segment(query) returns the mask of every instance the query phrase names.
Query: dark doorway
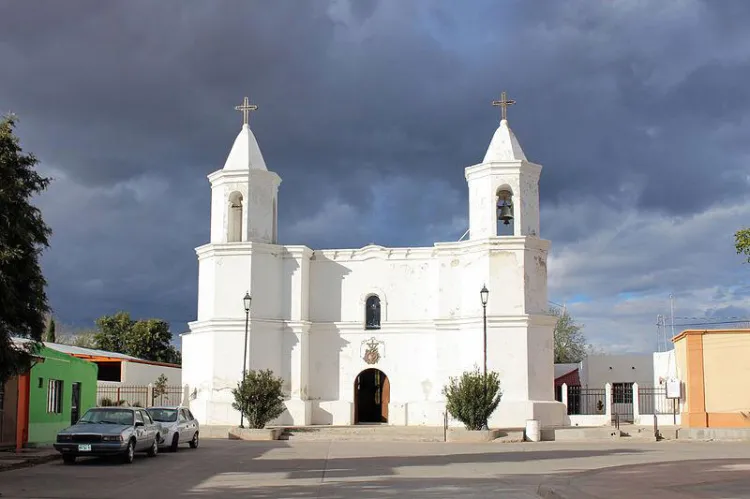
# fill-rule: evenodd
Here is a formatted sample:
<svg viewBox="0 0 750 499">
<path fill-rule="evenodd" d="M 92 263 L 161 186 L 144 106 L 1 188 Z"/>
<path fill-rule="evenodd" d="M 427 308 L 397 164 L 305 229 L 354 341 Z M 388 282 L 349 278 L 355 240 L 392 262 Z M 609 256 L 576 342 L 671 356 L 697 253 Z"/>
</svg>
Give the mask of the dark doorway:
<svg viewBox="0 0 750 499">
<path fill-rule="evenodd" d="M 80 417 L 80 392 L 81 382 L 74 382 L 72 385 L 71 413 L 71 425 L 76 424 Z"/>
<path fill-rule="evenodd" d="M 356 377 L 354 389 L 355 416 L 354 418 L 355 424 L 362 423 L 387 423 L 388 419 L 388 404 L 390 400 L 390 384 L 387 376 L 382 371 L 372 368 L 363 371 Z"/>
<path fill-rule="evenodd" d="M 13 377 L 5 383 L 5 385 L 0 384 L 0 448 L 8 446 L 9 447 L 16 445 L 17 430 L 18 388 L 19 381 L 17 377 Z"/>
</svg>

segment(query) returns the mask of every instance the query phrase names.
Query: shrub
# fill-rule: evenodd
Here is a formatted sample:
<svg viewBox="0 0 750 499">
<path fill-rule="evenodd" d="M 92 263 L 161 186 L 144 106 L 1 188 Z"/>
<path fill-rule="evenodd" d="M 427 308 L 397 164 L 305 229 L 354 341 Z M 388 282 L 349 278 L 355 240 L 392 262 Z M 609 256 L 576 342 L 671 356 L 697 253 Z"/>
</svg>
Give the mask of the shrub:
<svg viewBox="0 0 750 499">
<path fill-rule="evenodd" d="M 111 399 L 107 397 L 103 397 L 100 401 L 100 406 L 102 407 L 106 407 L 114 405 L 112 400 Z"/>
<path fill-rule="evenodd" d="M 251 428 L 264 428 L 266 424 L 281 415 L 284 411 L 282 386 L 284 381 L 279 377 L 274 377 L 272 370 L 249 370 L 244 378 L 232 392 L 236 401 L 231 405 L 235 409 L 241 411 Z"/>
<path fill-rule="evenodd" d="M 498 373 L 489 371 L 485 377 L 476 367 L 473 371 L 466 371 L 459 377 L 451 377 L 448 385 L 444 387 L 443 392 L 447 401 L 446 407 L 451 416 L 462 422 L 468 430 L 479 430 L 483 428 L 498 405 L 502 395 Z"/>
</svg>

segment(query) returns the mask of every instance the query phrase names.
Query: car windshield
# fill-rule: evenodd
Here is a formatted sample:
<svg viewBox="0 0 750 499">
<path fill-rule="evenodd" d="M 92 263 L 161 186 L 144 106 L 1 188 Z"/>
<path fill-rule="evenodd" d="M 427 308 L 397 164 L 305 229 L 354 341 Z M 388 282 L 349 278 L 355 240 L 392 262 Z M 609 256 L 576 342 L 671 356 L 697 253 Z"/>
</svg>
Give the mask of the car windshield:
<svg viewBox="0 0 750 499">
<path fill-rule="evenodd" d="M 176 409 L 155 408 L 151 408 L 147 410 L 151 416 L 155 421 L 162 422 L 173 422 L 177 421 L 178 414 Z"/>
<path fill-rule="evenodd" d="M 113 424 L 124 425 L 133 425 L 134 419 L 134 415 L 133 411 L 124 409 L 89 409 L 79 421 L 79 423 Z"/>
</svg>

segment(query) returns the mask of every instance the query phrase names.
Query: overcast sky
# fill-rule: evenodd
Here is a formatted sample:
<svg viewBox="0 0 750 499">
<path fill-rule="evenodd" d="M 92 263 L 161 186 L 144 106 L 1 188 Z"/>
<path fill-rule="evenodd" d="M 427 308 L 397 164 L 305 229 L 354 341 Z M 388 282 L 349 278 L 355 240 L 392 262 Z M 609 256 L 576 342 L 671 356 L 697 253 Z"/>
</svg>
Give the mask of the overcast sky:
<svg viewBox="0 0 750 499">
<path fill-rule="evenodd" d="M 282 176 L 279 212 L 281 242 L 318 248 L 359 247 L 371 242 L 388 246 L 418 246 L 459 239 L 467 227 L 467 192 L 463 168 L 481 161 L 498 121 L 498 110 L 489 104 L 505 89 L 518 103 L 509 110 L 509 121 L 530 160 L 541 164 L 542 237 L 553 241 L 549 265 L 550 301 L 566 304 L 592 343 L 610 351 L 654 351 L 657 313 L 669 315 L 669 294 L 674 293 L 676 317 L 748 317 L 748 268 L 733 250 L 733 232 L 750 222 L 748 183 L 750 151 L 750 2 L 743 0 L 564 1 L 373 1 L 79 1 L 53 2 L 0 0 L 0 111 L 17 113 L 22 147 L 40 157 L 40 169 L 55 180 L 37 202 L 55 233 L 42 260 L 57 320 L 76 327 L 90 327 L 96 317 L 123 309 L 138 317 L 160 317 L 170 321 L 178 334 L 197 313 L 197 263 L 194 248 L 208 241 L 210 187 L 205 175 L 222 167 L 242 120 L 233 109 L 247 94 L 260 108 L 250 120 L 269 168 Z"/>
</svg>

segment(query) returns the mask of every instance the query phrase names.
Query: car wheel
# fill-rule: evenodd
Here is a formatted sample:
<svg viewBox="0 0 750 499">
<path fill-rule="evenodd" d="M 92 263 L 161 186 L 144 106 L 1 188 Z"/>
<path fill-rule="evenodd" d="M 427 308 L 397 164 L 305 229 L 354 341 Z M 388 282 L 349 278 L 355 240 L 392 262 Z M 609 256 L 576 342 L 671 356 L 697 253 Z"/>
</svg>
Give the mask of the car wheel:
<svg viewBox="0 0 750 499">
<path fill-rule="evenodd" d="M 192 449 L 198 448 L 199 442 L 199 436 L 198 432 L 196 432 L 193 437 L 189 444 Z"/>
<path fill-rule="evenodd" d="M 148 450 L 147 455 L 150 457 L 155 457 L 158 453 L 158 448 L 159 450 L 158 444 L 160 439 L 161 438 L 157 435 L 154 439 L 153 443 L 150 449 Z"/>
<path fill-rule="evenodd" d="M 134 440 L 130 440 L 127 448 L 123 458 L 124 463 L 129 464 L 133 462 L 135 453 L 135 442 Z"/>
<path fill-rule="evenodd" d="M 175 452 L 178 450 L 179 440 L 177 432 L 173 437 L 170 448 L 170 452 Z"/>
<path fill-rule="evenodd" d="M 74 455 L 64 455 L 62 456 L 64 464 L 70 465 L 75 464 L 76 460 L 76 456 Z"/>
</svg>

